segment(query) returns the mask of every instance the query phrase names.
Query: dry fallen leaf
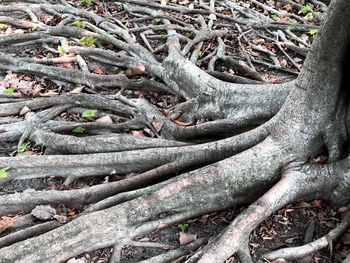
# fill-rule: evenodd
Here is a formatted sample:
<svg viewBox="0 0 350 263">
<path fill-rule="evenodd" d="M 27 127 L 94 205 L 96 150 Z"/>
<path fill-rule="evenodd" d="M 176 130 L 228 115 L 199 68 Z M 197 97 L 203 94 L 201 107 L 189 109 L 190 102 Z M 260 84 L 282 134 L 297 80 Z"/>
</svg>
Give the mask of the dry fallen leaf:
<svg viewBox="0 0 350 263">
<path fill-rule="evenodd" d="M 215 20 L 213 21 L 217 20 L 217 18 L 215 14 L 211 13 L 208 17 L 210 20 Z"/>
<path fill-rule="evenodd" d="M 28 107 L 26 106 L 24 106 L 21 110 L 19 114 L 21 116 L 25 115 L 26 114 L 32 110 Z"/>
<path fill-rule="evenodd" d="M 59 223 L 64 224 L 67 222 L 67 217 L 66 216 L 58 215 L 53 215 L 53 219 L 54 217 Z"/>
<path fill-rule="evenodd" d="M 147 74 L 147 72 L 145 66 L 142 64 L 138 64 L 134 66 L 129 68 L 125 71 L 125 75 L 129 76 L 134 75 L 143 74 Z"/>
<path fill-rule="evenodd" d="M 157 132 L 161 132 L 160 131 L 162 128 L 164 123 L 162 122 L 152 122 L 153 127 L 154 127 Z"/>
<path fill-rule="evenodd" d="M 113 123 L 113 121 L 111 117 L 109 116 L 106 116 L 96 119 L 96 122 L 105 123 Z"/>
<path fill-rule="evenodd" d="M 131 133 L 132 135 L 139 136 L 145 136 L 144 132 L 141 130 L 142 131 L 138 130 L 132 130 Z"/>
<path fill-rule="evenodd" d="M 82 91 L 85 87 L 86 86 L 79 86 L 75 88 L 69 93 L 81 93 Z"/>
<path fill-rule="evenodd" d="M 173 122 L 181 126 L 190 126 L 193 125 L 189 123 L 185 123 L 179 120 L 173 120 Z"/>
<path fill-rule="evenodd" d="M 1 217 L 4 219 L 0 220 L 0 234 L 8 228 L 15 222 L 18 217 L 19 216 L 16 216 L 12 218 L 8 217 Z"/>
<path fill-rule="evenodd" d="M 185 245 L 190 243 L 196 240 L 197 239 L 197 235 L 189 234 L 184 232 L 180 232 L 180 236 L 179 241 L 180 241 L 180 245 Z"/>
<path fill-rule="evenodd" d="M 39 205 L 41 206 L 36 206 L 31 212 L 32 215 L 37 218 L 41 220 L 47 220 L 51 219 L 55 214 L 56 216 L 56 210 L 49 205 Z"/>
<path fill-rule="evenodd" d="M 167 227 L 170 225 L 166 224 L 160 224 L 158 227 L 158 229 L 162 229 Z"/>
<path fill-rule="evenodd" d="M 48 92 L 41 94 L 40 95 L 40 96 L 45 97 L 53 97 L 58 95 L 58 93 L 53 91 L 48 91 Z"/>
<path fill-rule="evenodd" d="M 144 242 L 150 242 L 151 240 L 151 238 L 145 237 L 146 238 L 142 238 L 137 241 Z"/>
<path fill-rule="evenodd" d="M 93 71 L 95 73 L 99 74 L 103 74 L 103 71 L 100 69 L 102 68 L 100 68 L 97 66 L 96 66 Z"/>
</svg>

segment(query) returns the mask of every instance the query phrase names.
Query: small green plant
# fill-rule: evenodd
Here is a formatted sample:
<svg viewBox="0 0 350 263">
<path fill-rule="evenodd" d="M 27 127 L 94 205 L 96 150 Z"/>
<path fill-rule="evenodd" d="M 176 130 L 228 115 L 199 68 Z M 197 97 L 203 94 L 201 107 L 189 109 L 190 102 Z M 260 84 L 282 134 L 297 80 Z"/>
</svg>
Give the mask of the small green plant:
<svg viewBox="0 0 350 263">
<path fill-rule="evenodd" d="M 119 69 L 119 67 L 115 66 L 117 67 L 114 67 L 110 70 L 114 73 L 116 73 Z"/>
<path fill-rule="evenodd" d="M 2 24 L 1 22 L 0 27 L 1 28 L 5 28 L 6 26 L 6 24 Z"/>
<path fill-rule="evenodd" d="M 199 57 L 202 56 L 202 51 L 198 51 L 197 54 Z"/>
<path fill-rule="evenodd" d="M 291 29 L 292 28 L 293 28 L 299 24 L 299 22 L 298 21 L 294 19 L 290 19 L 289 21 Z"/>
<path fill-rule="evenodd" d="M 85 130 L 83 127 L 79 126 L 72 130 L 73 133 L 83 133 Z"/>
<path fill-rule="evenodd" d="M 92 36 L 87 36 L 89 37 L 84 37 L 79 40 L 81 44 L 89 46 L 92 46 L 94 44 L 97 39 Z"/>
<path fill-rule="evenodd" d="M 161 20 L 160 18 L 154 18 L 152 21 L 153 24 L 159 23 Z"/>
<path fill-rule="evenodd" d="M 90 28 L 93 32 L 96 32 L 95 28 L 87 23 L 88 22 L 77 20 L 76 20 L 71 24 L 75 25 L 80 28 L 85 29 L 86 27 Z"/>
<path fill-rule="evenodd" d="M 314 6 L 313 4 L 309 4 L 307 5 L 300 10 L 300 11 L 302 14 L 306 14 L 313 11 Z"/>
<path fill-rule="evenodd" d="M 61 55 L 65 54 L 64 53 L 64 50 L 62 46 L 58 46 L 58 50 Z"/>
<path fill-rule="evenodd" d="M 84 29 L 86 26 L 86 22 L 85 21 L 75 20 L 75 21 L 71 23 L 74 25 L 75 25 L 80 28 Z"/>
<path fill-rule="evenodd" d="M 318 32 L 318 29 L 310 29 L 312 30 L 308 31 L 309 34 L 313 36 Z"/>
<path fill-rule="evenodd" d="M 318 12 L 314 11 L 314 6 L 313 4 L 309 4 L 307 5 L 300 10 L 301 13 L 307 16 L 306 17 L 306 18 L 311 21 L 316 22 L 317 22 L 318 14 Z"/>
<path fill-rule="evenodd" d="M 95 117 L 97 112 L 99 111 L 97 110 L 87 110 L 82 113 L 82 117 L 86 118 L 91 117 Z"/>
<path fill-rule="evenodd" d="M 182 232 L 186 231 L 184 230 L 189 226 L 186 222 L 185 224 L 178 224 L 178 226 Z"/>
<path fill-rule="evenodd" d="M 1 169 L 0 170 L 0 178 L 7 178 L 8 177 L 7 170 L 8 170 L 12 167 L 8 166 L 6 167 L 5 167 Z"/>
<path fill-rule="evenodd" d="M 27 146 L 31 143 L 29 142 L 25 143 L 22 144 L 22 145 L 12 152 L 11 151 L 11 156 L 12 156 L 16 153 L 22 153 L 26 150 Z"/>
<path fill-rule="evenodd" d="M 16 88 L 15 87 L 11 87 L 9 88 L 8 88 L 4 90 L 3 89 L 3 93 L 12 93 L 10 94 L 14 93 L 14 92 Z"/>
<path fill-rule="evenodd" d="M 84 4 L 84 3 L 88 5 L 91 5 L 92 4 L 92 0 L 83 0 L 79 2 L 79 5 Z"/>
<path fill-rule="evenodd" d="M 166 39 L 168 37 L 166 35 L 162 35 L 160 36 L 162 39 Z"/>
<path fill-rule="evenodd" d="M 274 20 L 275 19 L 278 17 L 275 13 L 271 12 L 271 16 Z"/>
<path fill-rule="evenodd" d="M 106 31 L 105 34 L 112 35 L 116 34 L 116 32 L 114 31 Z"/>
</svg>

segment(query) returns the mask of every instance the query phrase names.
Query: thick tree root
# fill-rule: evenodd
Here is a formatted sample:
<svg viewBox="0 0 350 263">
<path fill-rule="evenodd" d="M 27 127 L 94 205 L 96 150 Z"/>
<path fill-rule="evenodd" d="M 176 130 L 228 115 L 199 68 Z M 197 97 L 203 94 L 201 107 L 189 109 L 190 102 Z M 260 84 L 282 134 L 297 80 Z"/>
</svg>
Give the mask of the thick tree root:
<svg viewBox="0 0 350 263">
<path fill-rule="evenodd" d="M 309 255 L 314 252 L 323 248 L 329 246 L 332 252 L 333 243 L 335 239 L 339 237 L 343 232 L 347 230 L 350 224 L 350 220 L 349 211 L 344 213 L 343 220 L 337 227 L 321 238 L 302 246 L 281 249 L 271 252 L 263 254 L 263 257 L 269 260 L 273 260 L 281 258 L 288 260 L 294 260 L 302 258 Z"/>
<path fill-rule="evenodd" d="M 255 191 L 261 191 L 278 179 L 278 170 L 281 163 L 274 162 L 282 156 L 279 149 L 270 144 L 266 143 L 266 147 L 262 147 L 265 151 L 258 151 L 254 148 L 232 158 L 224 160 L 214 165 L 205 167 L 198 170 L 175 178 L 168 182 L 162 183 L 159 190 L 110 208 L 83 216 L 59 228 L 31 239 L 1 249 L 0 262 L 10 261 L 15 259 L 19 262 L 34 262 L 36 255 L 47 262 L 55 262 L 69 258 L 85 251 L 113 245 L 120 240 L 129 240 L 133 237 L 152 230 L 162 223 L 172 223 L 210 211 L 227 208 L 233 204 L 246 203 L 256 195 Z M 239 165 L 232 167 L 231 162 L 244 164 L 244 160 L 252 158 L 258 153 L 256 165 L 248 167 Z M 262 169 L 267 176 L 259 176 L 260 188 L 256 187 L 256 178 L 251 176 Z M 270 159 L 275 165 L 268 167 L 261 167 L 258 159 L 263 160 Z M 154 217 L 165 212 L 170 214 L 162 218 L 154 219 Z M 100 232 L 91 239 L 85 238 L 96 231 Z M 252 193 L 244 197 L 239 195 L 241 191 Z M 23 246 L 27 247 L 24 252 L 20 247 L 16 249 L 12 246 Z M 51 242 L 55 242 L 55 250 L 44 246 L 53 246 Z M 241 182 L 245 182 L 246 189 L 242 189 Z M 203 199 L 202 191 L 206 193 L 207 198 Z M 230 176 L 233 172 L 238 176 Z M 183 204 L 184 197 L 187 201 Z M 36 252 L 32 255 L 31 250 Z M 62 240 L 57 236 L 62 236 Z"/>
</svg>

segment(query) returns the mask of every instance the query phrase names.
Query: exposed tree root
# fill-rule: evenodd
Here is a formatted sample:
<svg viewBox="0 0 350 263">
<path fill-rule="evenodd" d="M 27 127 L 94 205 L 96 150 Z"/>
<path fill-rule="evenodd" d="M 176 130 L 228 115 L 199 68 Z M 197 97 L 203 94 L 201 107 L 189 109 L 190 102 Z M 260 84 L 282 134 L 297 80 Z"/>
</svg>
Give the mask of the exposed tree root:
<svg viewBox="0 0 350 263">
<path fill-rule="evenodd" d="M 302 258 L 312 253 L 325 247 L 329 246 L 332 253 L 333 243 L 335 239 L 339 237 L 343 232 L 347 230 L 350 224 L 349 216 L 349 212 L 346 212 L 342 222 L 334 229 L 326 235 L 321 238 L 302 246 L 289 248 L 281 249 L 271 252 L 264 254 L 263 257 L 269 260 L 273 260 L 281 258 L 288 260 L 293 260 Z"/>
</svg>

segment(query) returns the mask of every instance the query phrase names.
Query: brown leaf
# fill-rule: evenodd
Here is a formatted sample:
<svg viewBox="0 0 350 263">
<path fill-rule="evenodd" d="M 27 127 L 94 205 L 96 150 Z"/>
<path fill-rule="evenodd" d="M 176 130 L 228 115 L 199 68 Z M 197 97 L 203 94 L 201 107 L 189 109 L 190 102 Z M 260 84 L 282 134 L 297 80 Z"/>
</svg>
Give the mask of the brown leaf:
<svg viewBox="0 0 350 263">
<path fill-rule="evenodd" d="M 313 204 L 315 207 L 319 207 L 322 206 L 323 203 L 322 200 L 315 200 L 314 199 Z"/>
<path fill-rule="evenodd" d="M 151 238 L 145 237 L 146 238 L 142 238 L 137 241 L 143 242 L 147 242 L 151 241 Z"/>
<path fill-rule="evenodd" d="M 154 127 L 157 132 L 161 132 L 160 131 L 162 128 L 164 123 L 162 122 L 152 122 L 153 127 Z"/>
<path fill-rule="evenodd" d="M 129 68 L 125 71 L 125 75 L 129 76 L 134 75 L 143 74 L 147 74 L 147 72 L 145 66 L 142 64 L 138 64 L 134 66 Z"/>
<path fill-rule="evenodd" d="M 73 93 L 81 93 L 81 91 L 86 87 L 84 86 L 79 86 L 75 88 L 70 92 Z"/>
<path fill-rule="evenodd" d="M 97 66 L 96 66 L 93 71 L 95 73 L 99 74 L 103 74 L 103 71 L 100 69 L 102 68 L 100 68 Z"/>
<path fill-rule="evenodd" d="M 67 222 L 67 217 L 66 216 L 58 215 L 53 215 L 53 219 L 54 217 L 59 223 L 64 224 Z"/>
<path fill-rule="evenodd" d="M 197 235 L 189 234 L 184 232 L 180 232 L 180 236 L 179 241 L 180 241 L 180 245 L 185 245 L 190 243 L 196 240 L 197 239 Z"/>
<path fill-rule="evenodd" d="M 8 228 L 15 222 L 18 217 L 19 216 L 16 216 L 12 218 L 8 217 L 1 217 L 4 219 L 0 220 L 0 234 Z"/>
<path fill-rule="evenodd" d="M 295 236 L 297 237 L 293 237 L 285 240 L 286 243 L 289 244 L 293 243 L 295 239 L 299 239 L 299 236 Z"/>
<path fill-rule="evenodd" d="M 283 8 L 288 11 L 290 11 L 292 9 L 292 5 L 290 4 L 286 4 Z"/>
<path fill-rule="evenodd" d="M 161 229 L 166 228 L 170 225 L 166 224 L 160 224 L 158 227 L 158 229 Z"/>
<path fill-rule="evenodd" d="M 113 121 L 111 117 L 109 116 L 106 116 L 96 119 L 96 122 L 105 123 L 113 123 Z"/>
<path fill-rule="evenodd" d="M 56 216 L 56 210 L 49 205 L 39 205 L 41 206 L 36 206 L 31 212 L 32 215 L 37 218 L 41 220 L 47 220 L 51 219 L 55 214 Z"/>
<path fill-rule="evenodd" d="M 215 14 L 211 13 L 208 17 L 210 20 L 215 20 L 213 21 L 217 20 L 217 18 Z"/>
<path fill-rule="evenodd" d="M 27 151 L 20 153 L 17 154 L 17 156 L 21 156 L 36 155 L 40 155 L 40 153 L 35 152 L 28 150 Z"/>
<path fill-rule="evenodd" d="M 21 110 L 19 114 L 21 116 L 25 115 L 26 114 L 32 110 L 28 107 L 26 106 L 24 106 Z"/>
<path fill-rule="evenodd" d="M 40 95 L 40 96 L 45 97 L 53 97 L 58 95 L 58 93 L 53 91 L 48 91 L 48 92 L 41 94 Z"/>
<path fill-rule="evenodd" d="M 179 120 L 173 120 L 173 122 L 181 126 L 190 126 L 193 125 L 189 123 L 185 123 Z"/>
<path fill-rule="evenodd" d="M 131 133 L 132 135 L 139 136 L 145 136 L 144 132 L 141 130 L 142 131 L 138 130 L 132 130 Z"/>
</svg>

